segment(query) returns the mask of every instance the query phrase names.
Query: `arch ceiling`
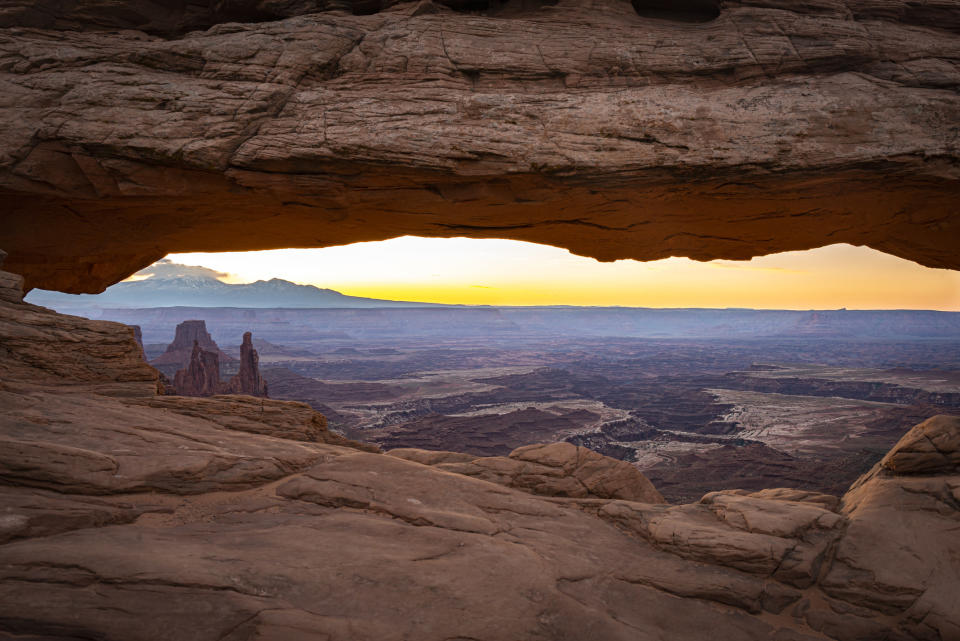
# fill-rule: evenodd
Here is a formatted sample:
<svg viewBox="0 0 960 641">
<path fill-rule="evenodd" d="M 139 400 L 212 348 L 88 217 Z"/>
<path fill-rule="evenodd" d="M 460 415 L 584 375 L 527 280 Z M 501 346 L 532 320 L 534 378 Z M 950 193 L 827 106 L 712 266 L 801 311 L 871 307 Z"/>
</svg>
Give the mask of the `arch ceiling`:
<svg viewBox="0 0 960 641">
<path fill-rule="evenodd" d="M 960 1 L 942 0 L 919 4 L 896 0 L 727 1 L 591 0 L 472 2 L 187 1 L 174 11 L 148 0 L 95 2 L 7 3 L 0 13 L 0 185 L 3 205 L 0 246 L 10 253 L 6 268 L 25 274 L 27 287 L 94 293 L 168 253 L 324 246 L 405 235 L 501 237 L 551 244 L 603 260 L 675 257 L 738 259 L 841 242 L 866 245 L 934 267 L 960 268 Z"/>
</svg>

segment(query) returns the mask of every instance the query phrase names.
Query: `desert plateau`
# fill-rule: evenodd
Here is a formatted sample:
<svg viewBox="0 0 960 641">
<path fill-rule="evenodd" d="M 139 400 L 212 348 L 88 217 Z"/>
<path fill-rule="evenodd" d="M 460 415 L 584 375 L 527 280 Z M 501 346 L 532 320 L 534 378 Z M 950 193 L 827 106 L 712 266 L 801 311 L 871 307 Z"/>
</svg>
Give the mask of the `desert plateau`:
<svg viewBox="0 0 960 641">
<path fill-rule="evenodd" d="M 960 0 L 8 0 L 0 3 L 0 641 L 960 641 Z"/>
</svg>

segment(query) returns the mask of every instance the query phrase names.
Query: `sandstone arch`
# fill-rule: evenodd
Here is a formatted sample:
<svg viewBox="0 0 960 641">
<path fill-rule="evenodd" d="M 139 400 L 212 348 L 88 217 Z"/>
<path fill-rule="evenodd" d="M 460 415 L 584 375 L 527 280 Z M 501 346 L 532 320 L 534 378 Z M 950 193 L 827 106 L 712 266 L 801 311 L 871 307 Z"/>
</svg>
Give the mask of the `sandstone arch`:
<svg viewBox="0 0 960 641">
<path fill-rule="evenodd" d="M 738 258 L 840 242 L 863 244 L 931 266 L 960 268 L 960 94 L 960 2 L 944 0 L 918 7 L 901 0 L 875 5 L 856 0 L 724 2 L 714 20 L 698 23 L 643 17 L 622 0 L 562 0 L 555 5 L 522 3 L 498 17 L 431 2 L 386 4 L 362 16 L 316 1 L 191 3 L 159 17 L 151 0 L 130 3 L 124 13 L 104 3 L 8 4 L 1 15 L 0 184 L 4 212 L 0 245 L 10 252 L 9 269 L 25 274 L 26 286 L 94 293 L 169 252 L 324 246 L 403 235 L 501 237 L 549 243 L 604 260 L 682 255 L 697 259 Z"/>
</svg>

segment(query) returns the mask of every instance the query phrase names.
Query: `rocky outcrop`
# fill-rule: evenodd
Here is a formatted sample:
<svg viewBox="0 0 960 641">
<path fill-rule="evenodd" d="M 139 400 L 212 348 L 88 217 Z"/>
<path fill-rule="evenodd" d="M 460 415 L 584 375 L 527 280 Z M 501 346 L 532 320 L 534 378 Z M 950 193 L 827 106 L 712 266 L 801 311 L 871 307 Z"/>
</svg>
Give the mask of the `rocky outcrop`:
<svg viewBox="0 0 960 641">
<path fill-rule="evenodd" d="M 158 373 L 143 361 L 142 351 L 130 326 L 57 314 L 51 310 L 21 302 L 11 303 L 11 295 L 0 297 L 0 407 L 0 486 L 14 485 L 71 494 L 104 495 L 135 491 L 158 491 L 185 494 L 244 487 L 278 477 L 318 459 L 317 443 L 377 452 L 375 447 L 357 444 L 327 430 L 325 418 L 304 404 L 236 396 L 201 399 L 157 396 Z M 30 510 L 62 512 L 67 522 L 87 523 L 85 514 L 93 510 L 92 526 L 113 522 L 115 511 L 128 516 L 140 512 L 100 501 L 84 501 L 75 519 L 65 503 L 23 493 L 22 507 L 31 506 L 25 521 L 0 512 L 0 540 L 6 526 L 40 532 L 62 529 L 49 514 L 36 523 Z M 5 272 L 0 272 L 0 282 L 16 280 Z"/>
<path fill-rule="evenodd" d="M 944 416 L 932 418 L 917 426 L 901 439 L 895 447 L 880 461 L 880 470 L 898 475 L 945 474 L 960 473 L 960 430 L 955 429 L 955 419 Z M 877 471 L 872 475 L 876 476 L 881 471 Z"/>
<path fill-rule="evenodd" d="M 215 352 L 202 349 L 196 340 L 187 367 L 176 372 L 173 384 L 175 393 L 182 396 L 211 396 L 220 392 L 223 387 L 220 377 L 219 355 Z"/>
<path fill-rule="evenodd" d="M 205 352 L 212 352 L 217 356 L 218 362 L 228 363 L 236 360 L 221 350 L 208 332 L 204 320 L 187 320 L 179 323 L 176 327 L 174 340 L 168 346 L 165 352 L 151 361 L 151 365 L 167 371 L 171 376 L 176 370 L 187 367 L 191 362 L 196 345 Z"/>
<path fill-rule="evenodd" d="M 22 302 L 23 296 L 23 279 L 21 276 L 0 270 L 0 302 L 14 303 L 18 303 Z M 0 267 L 3 267 L 7 254 L 4 250 L 0 250 Z"/>
<path fill-rule="evenodd" d="M 411 448 L 401 448 L 388 451 L 390 455 L 437 467 L 444 470 L 476 478 L 539 495 L 585 498 L 620 499 L 650 503 L 665 503 L 664 499 L 648 480 L 632 465 L 565 442 L 518 447 L 506 457 L 479 457 L 453 452 L 436 452 Z"/>
<path fill-rule="evenodd" d="M 260 397 L 268 397 L 267 385 L 260 374 L 258 353 L 252 346 L 251 332 L 244 333 L 240 362 L 239 372 L 224 384 L 220 377 L 220 355 L 226 356 L 216 345 L 206 331 L 204 321 L 186 321 L 177 326 L 177 337 L 164 354 L 153 361 L 154 364 L 174 362 L 180 358 L 182 341 L 192 336 L 200 337 L 194 339 L 190 357 L 185 367 L 176 371 L 171 392 L 183 396 L 203 397 L 218 394 L 241 394 Z M 213 349 L 203 349 L 201 339 Z"/>
<path fill-rule="evenodd" d="M 328 430 L 325 416 L 303 403 L 288 401 L 277 401 L 240 395 L 219 395 L 211 398 L 189 398 L 162 396 L 127 401 L 129 403 L 176 413 L 184 416 L 203 419 L 208 422 L 231 430 L 307 442 L 317 442 L 344 446 L 370 452 L 380 452 L 376 445 L 354 442 Z"/>
<path fill-rule="evenodd" d="M 847 520 L 846 533 L 838 542 L 832 562 L 821 578 L 821 588 L 836 605 L 834 611 L 821 614 L 823 631 L 835 636 L 844 628 L 858 627 L 862 636 L 882 634 L 882 618 L 898 620 L 904 633 L 911 636 L 950 639 L 960 638 L 960 622 L 956 619 L 960 600 L 957 590 L 960 580 L 959 544 L 955 533 L 960 513 L 960 416 L 937 416 L 911 429 L 873 470 L 857 481 L 843 498 L 842 511 Z M 928 566 L 917 562 L 921 558 L 936 558 L 942 561 Z"/>
<path fill-rule="evenodd" d="M 937 417 L 915 428 L 836 505 L 826 496 L 792 490 L 710 493 L 698 503 L 676 506 L 601 496 L 628 496 L 631 486 L 612 461 L 567 444 L 523 448 L 507 459 L 527 476 L 517 488 L 456 473 L 452 466 L 484 466 L 446 453 L 407 452 L 407 459 L 377 454 L 329 433 L 316 413 L 303 404 L 242 396 L 199 398 L 157 396 L 114 357 L 102 356 L 97 387 L 74 385 L 75 370 L 55 364 L 61 353 L 84 354 L 112 344 L 104 338 L 126 336 L 123 349 L 133 357 L 139 352 L 127 327 L 63 316 L 21 303 L 0 302 L 7 336 L 30 334 L 31 340 L 0 341 L 0 370 L 35 377 L 0 386 L 0 613 L 0 636 L 15 638 L 233 641 L 287 639 L 369 640 L 534 639 L 623 641 L 649 638 L 694 641 L 710 635 L 742 641 L 958 639 L 960 634 L 956 529 L 960 516 L 959 417 Z M 567 473 L 591 492 L 578 498 L 530 494 L 545 487 L 580 487 L 563 481 Z"/>
<path fill-rule="evenodd" d="M 144 361 L 132 327 L 118 323 L 92 320 L 58 314 L 51 310 L 22 302 L 22 278 L 0 270 L 0 388 L 14 388 L 23 384 L 54 384 L 61 386 L 96 388 L 104 393 L 111 390 L 117 393 L 156 393 L 159 373 Z"/>
<path fill-rule="evenodd" d="M 244 332 L 241 348 L 240 365 L 238 373 L 228 381 L 225 387 L 225 393 L 234 394 L 242 394 L 260 397 L 268 397 L 268 387 L 259 370 L 259 357 L 257 351 L 252 344 L 252 336 L 251 332 Z"/>
<path fill-rule="evenodd" d="M 615 0 L 502 3 L 186 2 L 171 9 L 149 0 L 123 4 L 104 2 L 8 3 L 0 16 L 3 100 L 0 116 L 0 180 L 5 210 L 3 242 L 27 287 L 95 292 L 171 252 L 242 250 L 342 244 L 404 235 L 506 237 L 555 245 L 604 260 L 677 256 L 736 259 L 839 242 L 870 246 L 932 266 L 958 268 L 958 144 L 954 125 L 960 114 L 956 0 L 919 4 L 910 0 L 797 2 L 665 2 Z"/>
</svg>

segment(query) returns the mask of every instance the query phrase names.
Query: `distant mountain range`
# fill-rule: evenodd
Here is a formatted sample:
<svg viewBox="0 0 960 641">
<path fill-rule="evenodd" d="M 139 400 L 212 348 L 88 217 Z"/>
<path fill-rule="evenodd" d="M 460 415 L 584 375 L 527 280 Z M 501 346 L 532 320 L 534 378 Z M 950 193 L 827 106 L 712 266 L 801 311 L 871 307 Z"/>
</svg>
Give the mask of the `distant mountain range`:
<svg viewBox="0 0 960 641">
<path fill-rule="evenodd" d="M 118 283 L 99 295 L 73 295 L 34 289 L 25 300 L 66 313 L 142 326 L 145 342 L 167 342 L 174 326 L 184 320 L 205 319 L 215 339 L 230 341 L 250 330 L 259 338 L 281 344 L 320 340 L 324 341 L 421 336 L 456 338 L 468 337 L 571 336 L 669 338 L 743 338 L 778 337 L 877 340 L 929 338 L 960 339 L 960 313 L 914 310 L 848 310 L 654 309 L 647 308 L 552 306 L 519 307 L 461 306 L 385 300 L 348 296 L 333 290 L 276 279 L 233 285 L 203 274 L 179 274 Z"/>
<path fill-rule="evenodd" d="M 76 295 L 34 289 L 26 298 L 27 302 L 51 308 L 63 313 L 78 312 L 110 308 L 187 307 L 298 308 L 372 308 L 395 307 L 437 307 L 438 305 L 427 303 L 385 300 L 348 296 L 334 290 L 320 288 L 310 285 L 301 285 L 277 278 L 245 284 L 229 284 L 212 277 L 185 276 L 173 278 L 152 277 L 142 280 L 121 282 L 96 295 Z"/>
</svg>

